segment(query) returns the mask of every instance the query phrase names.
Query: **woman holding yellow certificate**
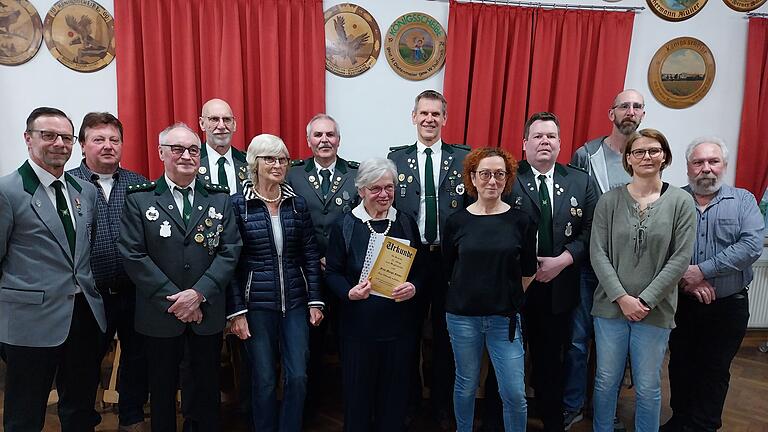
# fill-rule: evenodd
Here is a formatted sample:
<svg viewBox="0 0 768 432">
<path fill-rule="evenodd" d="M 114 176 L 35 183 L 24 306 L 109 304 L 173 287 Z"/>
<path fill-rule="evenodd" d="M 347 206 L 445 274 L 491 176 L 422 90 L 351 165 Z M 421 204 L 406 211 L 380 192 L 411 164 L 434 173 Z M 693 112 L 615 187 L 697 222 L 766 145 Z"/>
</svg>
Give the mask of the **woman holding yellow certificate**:
<svg viewBox="0 0 768 432">
<path fill-rule="evenodd" d="M 412 299 L 416 294 L 419 284 L 413 277 L 418 274 L 418 252 L 405 282 L 395 287 L 388 298 L 372 289 L 371 281 L 360 274 L 370 269 L 376 259 L 375 243 L 382 244 L 385 236 L 399 241 L 407 246 L 416 247 L 420 244 L 418 228 L 413 219 L 392 207 L 395 190 L 396 167 L 389 159 L 370 159 L 360 164 L 355 183 L 362 202 L 332 227 L 327 252 L 326 278 L 330 290 L 340 298 L 340 348 L 344 397 L 345 432 L 366 431 L 402 431 L 407 410 L 411 367 L 410 362 L 414 357 L 415 341 L 418 326 L 416 304 Z"/>
<path fill-rule="evenodd" d="M 475 395 L 478 386 L 483 346 L 487 347 L 498 381 L 503 407 L 505 431 L 526 431 L 527 411 L 524 387 L 524 349 L 522 344 L 519 317 L 524 291 L 536 272 L 536 225 L 526 213 L 512 208 L 501 200 L 502 195 L 509 192 L 515 179 L 517 164 L 512 155 L 499 148 L 479 148 L 469 153 L 464 160 L 464 175 L 467 194 L 477 198 L 476 202 L 450 216 L 442 234 L 443 258 L 450 282 L 446 295 L 446 320 L 456 364 L 456 377 L 454 387 L 454 408 L 458 432 L 472 432 Z"/>
</svg>

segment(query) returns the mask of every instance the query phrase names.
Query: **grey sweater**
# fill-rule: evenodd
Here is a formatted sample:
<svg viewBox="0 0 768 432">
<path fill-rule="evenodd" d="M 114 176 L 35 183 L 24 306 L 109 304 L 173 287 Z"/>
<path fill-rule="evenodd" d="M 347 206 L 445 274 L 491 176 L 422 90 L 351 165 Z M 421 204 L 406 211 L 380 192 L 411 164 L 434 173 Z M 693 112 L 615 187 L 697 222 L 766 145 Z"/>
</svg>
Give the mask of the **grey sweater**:
<svg viewBox="0 0 768 432">
<path fill-rule="evenodd" d="M 616 299 L 626 294 L 638 297 L 650 307 L 651 311 L 642 322 L 662 328 L 673 328 L 677 301 L 677 285 L 691 260 L 696 231 L 696 212 L 692 196 L 677 187 L 669 186 L 656 201 L 649 205 L 642 219 L 637 204 L 625 187 L 614 189 L 602 195 L 596 206 L 591 234 L 590 249 L 591 262 L 599 281 L 594 297 L 592 315 L 603 318 L 624 318 Z"/>
</svg>

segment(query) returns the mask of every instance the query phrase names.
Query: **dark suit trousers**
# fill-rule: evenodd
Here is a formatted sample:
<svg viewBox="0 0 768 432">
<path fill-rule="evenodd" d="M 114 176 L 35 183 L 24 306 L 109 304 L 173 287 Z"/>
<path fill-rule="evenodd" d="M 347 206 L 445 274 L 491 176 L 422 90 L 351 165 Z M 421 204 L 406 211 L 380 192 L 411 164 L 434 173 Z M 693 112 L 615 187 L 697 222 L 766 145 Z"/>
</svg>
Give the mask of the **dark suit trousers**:
<svg viewBox="0 0 768 432">
<path fill-rule="evenodd" d="M 708 305 L 699 302 L 694 298 L 681 292 L 675 319 L 677 327 L 671 331 L 669 343 L 670 353 L 669 369 L 670 389 L 670 403 L 675 419 L 696 431 L 715 431 L 722 426 L 721 416 L 729 385 L 730 375 L 729 371 L 731 363 L 738 350 L 745 335 L 749 316 L 748 298 L 745 291 L 715 301 Z"/>
<path fill-rule="evenodd" d="M 413 353 L 415 345 L 413 336 L 405 336 L 392 340 L 382 341 L 341 338 L 342 377 L 344 400 L 344 432 L 401 432 L 405 430 L 405 418 L 408 405 L 408 391 Z"/>
<path fill-rule="evenodd" d="M 64 343 L 56 347 L 30 347 L 2 344 L 7 367 L 6 371 L 3 426 L 6 432 L 26 432 L 43 430 L 48 396 L 55 376 L 59 398 L 58 411 L 62 432 L 75 432 L 92 431 L 99 422 L 99 418 L 94 409 L 99 373 L 102 333 L 83 294 L 77 294 L 75 298 L 74 310 L 69 333 Z"/>
<path fill-rule="evenodd" d="M 190 408 L 189 417 L 185 418 L 184 429 L 190 431 L 215 432 L 220 430 L 220 405 L 219 370 L 222 341 L 222 332 L 211 335 L 197 335 L 188 326 L 184 333 L 178 337 L 164 338 L 146 336 L 147 357 L 149 362 L 149 377 L 152 432 L 168 432 L 176 430 L 176 393 L 179 382 L 179 368 L 185 349 L 185 343 L 189 346 L 191 376 L 194 381 L 193 392 L 182 389 L 182 399 Z"/>
<path fill-rule="evenodd" d="M 533 382 L 535 391 L 537 411 L 544 424 L 544 431 L 563 431 L 563 412 L 564 356 L 570 342 L 572 310 L 554 314 L 552 310 L 552 290 L 550 284 L 544 284 L 534 281 L 527 291 L 526 303 L 523 309 L 523 314 L 526 324 L 527 336 L 526 340 L 530 351 Z M 578 290 L 578 283 L 573 287 Z"/>
</svg>

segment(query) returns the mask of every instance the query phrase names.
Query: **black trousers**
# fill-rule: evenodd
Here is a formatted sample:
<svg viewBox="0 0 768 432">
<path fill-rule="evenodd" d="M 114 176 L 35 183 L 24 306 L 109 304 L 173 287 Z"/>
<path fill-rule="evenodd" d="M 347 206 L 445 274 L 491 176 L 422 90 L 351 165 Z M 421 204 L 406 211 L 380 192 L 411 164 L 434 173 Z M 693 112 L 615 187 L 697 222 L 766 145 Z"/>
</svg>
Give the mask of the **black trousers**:
<svg viewBox="0 0 768 432">
<path fill-rule="evenodd" d="M 428 381 L 432 408 L 436 415 L 441 412 L 449 414 L 452 410 L 453 389 L 455 378 L 455 362 L 445 317 L 445 294 L 447 290 L 447 276 L 442 269 L 442 258 L 440 249 L 425 253 L 424 266 L 431 269 L 429 278 L 425 278 L 426 286 L 416 287 L 419 291 L 420 313 L 419 323 L 423 322 L 428 313 L 431 319 L 432 335 L 432 367 L 425 377 Z M 416 346 L 412 368 L 413 381 L 411 393 L 413 407 L 417 407 L 421 397 L 421 389 L 419 383 L 419 358 L 421 343 L 421 331 L 415 342 Z"/>
<path fill-rule="evenodd" d="M 189 344 L 190 376 L 194 383 L 190 392 L 187 388 L 182 388 L 182 399 L 190 409 L 184 425 L 184 431 L 216 432 L 221 428 L 219 372 L 222 338 L 222 332 L 211 335 L 197 335 L 188 326 L 186 331 L 178 337 L 163 338 L 147 336 L 145 340 L 149 365 L 149 376 L 152 432 L 165 432 L 176 431 L 176 393 L 179 382 L 179 368 L 185 349 L 185 344 Z"/>
<path fill-rule="evenodd" d="M 415 345 L 413 336 L 405 336 L 394 340 L 382 341 L 341 338 L 341 351 L 344 404 L 344 432 L 397 432 L 405 430 L 405 418 L 409 402 L 408 397 L 412 358 Z"/>
<path fill-rule="evenodd" d="M 669 343 L 670 353 L 669 369 L 670 391 L 670 403 L 676 423 L 696 431 L 715 431 L 722 426 L 721 416 L 729 385 L 731 363 L 737 352 L 745 335 L 749 316 L 748 298 L 746 290 L 706 305 L 686 294 L 680 293 L 675 320 L 677 327 L 671 331 Z"/>
<path fill-rule="evenodd" d="M 62 432 L 93 431 L 100 419 L 94 409 L 96 393 L 98 384 L 103 335 L 83 294 L 77 294 L 69 333 L 64 343 L 55 347 L 30 347 L 2 344 L 2 349 L 7 366 L 5 382 L 4 415 L 3 425 L 5 432 L 20 432 L 41 431 L 44 425 L 47 400 L 55 376 L 59 398 L 58 411 Z"/>
<path fill-rule="evenodd" d="M 534 281 L 527 292 L 526 304 L 523 309 L 523 314 L 526 324 L 527 336 L 526 340 L 529 349 L 532 368 L 533 386 L 535 390 L 537 412 L 543 422 L 545 431 L 564 431 L 563 411 L 564 357 L 570 342 L 572 319 L 572 311 L 570 310 L 556 314 L 552 312 L 552 302 L 551 285 Z M 579 289 L 577 283 L 574 289 Z"/>
<path fill-rule="evenodd" d="M 131 287 L 113 294 L 104 292 L 103 296 L 107 325 L 101 358 L 103 358 L 116 333 L 121 344 L 121 354 L 117 389 L 120 395 L 118 404 L 120 425 L 131 425 L 144 420 L 143 406 L 148 401 L 148 381 L 147 362 L 144 341 L 144 336 L 135 331 L 134 321 L 135 311 L 135 290 Z"/>
</svg>

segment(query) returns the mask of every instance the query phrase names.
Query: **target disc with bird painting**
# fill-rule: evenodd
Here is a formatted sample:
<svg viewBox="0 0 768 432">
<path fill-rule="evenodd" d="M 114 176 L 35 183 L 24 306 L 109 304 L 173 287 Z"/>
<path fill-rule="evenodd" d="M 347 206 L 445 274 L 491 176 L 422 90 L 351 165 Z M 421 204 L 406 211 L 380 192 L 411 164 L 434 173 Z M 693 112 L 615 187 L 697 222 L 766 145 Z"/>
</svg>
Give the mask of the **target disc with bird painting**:
<svg viewBox="0 0 768 432">
<path fill-rule="evenodd" d="M 0 64 L 12 66 L 23 64 L 33 58 L 38 51 L 42 40 L 42 22 L 36 8 L 26 0 L 0 0 Z"/>
<path fill-rule="evenodd" d="M 349 3 L 344 3 L 332 7 L 325 11 L 326 70 L 341 77 L 355 77 L 369 70 L 376 62 L 381 49 L 381 33 L 377 23 L 371 14 L 362 7 Z"/>
<path fill-rule="evenodd" d="M 44 22 L 44 40 L 51 54 L 60 62 L 71 69 L 81 72 L 93 72 L 101 69 L 111 63 L 115 56 L 114 19 L 108 11 L 93 0 L 60 0 L 50 8 Z"/>
</svg>

